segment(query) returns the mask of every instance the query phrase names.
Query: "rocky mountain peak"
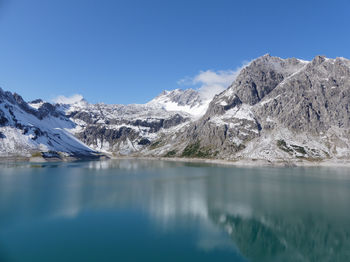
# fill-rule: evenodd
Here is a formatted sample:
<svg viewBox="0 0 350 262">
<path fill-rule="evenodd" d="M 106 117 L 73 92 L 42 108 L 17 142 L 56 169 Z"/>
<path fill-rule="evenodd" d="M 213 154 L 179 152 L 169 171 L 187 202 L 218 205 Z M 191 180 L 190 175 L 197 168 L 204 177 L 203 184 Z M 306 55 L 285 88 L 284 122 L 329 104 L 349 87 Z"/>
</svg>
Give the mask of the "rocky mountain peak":
<svg viewBox="0 0 350 262">
<path fill-rule="evenodd" d="M 325 61 L 326 61 L 326 57 L 324 56 L 318 55 L 316 56 L 315 56 L 313 60 L 311 62 L 312 66 L 317 66 L 321 64 Z"/>
<path fill-rule="evenodd" d="M 31 101 L 30 100 L 29 104 L 40 104 L 45 102 L 41 99 L 35 99 Z"/>
<path fill-rule="evenodd" d="M 250 105 L 254 105 L 258 103 L 284 80 L 308 64 L 308 62 L 294 58 L 284 59 L 267 55 L 265 55 L 254 60 L 244 68 L 241 71 L 231 86 L 213 99 L 208 109 L 208 114 L 217 113 L 222 114 L 227 110 L 238 104 L 242 103 Z"/>
<path fill-rule="evenodd" d="M 316 56 L 311 62 L 293 58 L 284 59 L 267 55 L 265 55 L 256 59 L 243 69 L 231 86 L 212 100 L 206 113 L 202 118 L 189 127 L 182 140 L 190 140 L 198 149 L 198 154 L 217 154 L 228 157 L 233 156 L 272 158 L 281 157 L 295 157 L 317 159 L 333 155 L 338 157 L 350 154 L 350 105 L 349 101 L 350 93 L 350 61 L 343 58 L 330 59 L 323 56 Z M 217 153 L 216 148 L 220 148 L 222 150 Z"/>
</svg>

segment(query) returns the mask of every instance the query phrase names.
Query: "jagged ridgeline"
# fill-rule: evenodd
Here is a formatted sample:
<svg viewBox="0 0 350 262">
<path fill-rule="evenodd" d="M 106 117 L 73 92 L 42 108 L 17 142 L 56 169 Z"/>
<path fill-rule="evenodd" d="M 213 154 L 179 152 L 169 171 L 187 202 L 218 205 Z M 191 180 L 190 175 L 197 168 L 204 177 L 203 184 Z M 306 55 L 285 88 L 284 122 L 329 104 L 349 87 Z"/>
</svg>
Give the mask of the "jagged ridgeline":
<svg viewBox="0 0 350 262">
<path fill-rule="evenodd" d="M 291 160 L 320 161 L 326 159 L 350 159 L 350 116 L 349 112 L 350 84 L 350 61 L 344 58 L 329 59 L 318 55 L 311 61 L 305 61 L 295 58 L 283 59 L 266 55 L 253 61 L 243 69 L 232 84 L 226 90 L 212 98 L 203 98 L 199 92 L 193 89 L 165 91 L 147 104 L 118 105 L 90 104 L 83 99 L 70 104 L 53 104 L 45 102 L 40 99 L 27 103 L 18 95 L 0 90 L 0 155 L 4 157 L 31 157 L 35 156 L 54 157 L 98 157 L 101 153 L 116 156 L 122 155 L 225 159 L 229 160 L 250 159 L 261 159 L 269 161 L 287 161 Z"/>
</svg>

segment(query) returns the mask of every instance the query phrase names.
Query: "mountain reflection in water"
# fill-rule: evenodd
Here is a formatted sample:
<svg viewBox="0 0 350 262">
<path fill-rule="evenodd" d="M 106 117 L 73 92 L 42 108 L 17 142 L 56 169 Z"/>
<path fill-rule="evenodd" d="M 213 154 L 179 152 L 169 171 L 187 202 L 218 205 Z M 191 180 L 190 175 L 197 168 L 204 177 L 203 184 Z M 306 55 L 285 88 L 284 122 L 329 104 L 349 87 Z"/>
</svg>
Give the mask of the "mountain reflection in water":
<svg viewBox="0 0 350 262">
<path fill-rule="evenodd" d="M 347 169 L 317 168 L 245 168 L 223 167 L 205 164 L 194 164 L 147 160 L 120 160 L 118 161 L 101 161 L 54 164 L 8 164 L 1 167 L 0 182 L 0 258 L 7 257 L 6 239 L 1 238 L 3 232 L 29 221 L 55 221 L 61 219 L 74 220 L 87 213 L 92 214 L 128 210 L 136 210 L 148 217 L 153 227 L 165 234 L 171 234 L 179 228 L 189 231 L 194 222 L 200 229 L 195 240 L 196 248 L 208 251 L 215 249 L 230 250 L 243 261 L 350 261 L 350 214 L 349 210 L 350 190 L 350 177 Z"/>
</svg>

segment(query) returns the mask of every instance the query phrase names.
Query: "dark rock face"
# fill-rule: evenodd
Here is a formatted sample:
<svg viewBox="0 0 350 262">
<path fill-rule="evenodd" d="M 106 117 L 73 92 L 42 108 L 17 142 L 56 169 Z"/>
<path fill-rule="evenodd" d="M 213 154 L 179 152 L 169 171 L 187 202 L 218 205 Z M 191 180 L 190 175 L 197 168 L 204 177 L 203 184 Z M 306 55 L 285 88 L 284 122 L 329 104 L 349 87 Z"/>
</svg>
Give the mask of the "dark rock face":
<svg viewBox="0 0 350 262">
<path fill-rule="evenodd" d="M 31 104 L 36 104 L 45 102 L 41 99 L 37 99 L 33 100 L 29 102 Z"/>
<path fill-rule="evenodd" d="M 88 124 L 94 124 L 96 121 L 93 120 L 95 117 L 91 115 L 91 113 L 83 111 L 83 112 L 76 111 L 71 113 L 67 116 L 74 119 L 78 119 L 82 120 Z"/>
<path fill-rule="evenodd" d="M 38 113 L 36 114 L 40 120 L 50 115 L 56 117 L 58 117 L 63 116 L 61 112 L 57 111 L 56 107 L 53 105 L 49 103 L 45 103 L 38 109 Z"/>
<path fill-rule="evenodd" d="M 150 140 L 146 138 L 142 138 L 138 143 L 138 145 L 150 145 L 151 143 L 151 141 Z"/>
<path fill-rule="evenodd" d="M 92 145 L 96 144 L 96 146 L 99 142 L 98 141 L 102 142 L 107 142 L 111 145 L 115 144 L 120 141 L 124 141 L 127 139 L 133 140 L 137 138 L 138 136 L 137 132 L 135 132 L 133 128 L 122 127 L 118 129 L 107 129 L 106 127 L 88 126 L 84 131 L 78 134 L 77 135 L 78 138 L 83 141 L 88 145 Z"/>
<path fill-rule="evenodd" d="M 176 126 L 189 120 L 189 118 L 186 118 L 178 114 L 175 114 L 175 115 L 167 119 L 164 119 L 162 127 L 166 129 Z"/>
<path fill-rule="evenodd" d="M 106 142 L 107 142 L 110 147 L 117 145 L 121 142 L 125 142 L 128 138 L 130 141 L 139 140 L 136 145 L 146 146 L 152 143 L 148 138 L 143 138 L 143 133 L 138 130 L 147 130 L 147 133 L 156 133 L 163 129 L 167 129 L 176 126 L 189 120 L 189 119 L 177 114 L 165 119 L 138 119 L 132 120 L 124 119 L 112 119 L 104 121 L 104 124 L 99 124 L 95 121 L 90 125 L 92 117 L 86 112 L 83 112 L 74 114 L 74 119 L 80 119 L 90 124 L 76 136 L 85 143 L 89 145 L 93 145 L 97 146 Z"/>
<path fill-rule="evenodd" d="M 0 110 L 0 126 L 5 126 L 8 122 L 8 120 L 5 116 L 4 112 Z"/>
</svg>

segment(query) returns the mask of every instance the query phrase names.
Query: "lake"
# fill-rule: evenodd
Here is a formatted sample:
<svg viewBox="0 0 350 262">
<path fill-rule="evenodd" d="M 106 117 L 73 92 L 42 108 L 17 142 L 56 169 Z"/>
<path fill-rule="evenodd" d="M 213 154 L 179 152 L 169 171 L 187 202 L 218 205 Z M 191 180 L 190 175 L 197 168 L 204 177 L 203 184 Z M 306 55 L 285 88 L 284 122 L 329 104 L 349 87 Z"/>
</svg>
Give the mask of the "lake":
<svg viewBox="0 0 350 262">
<path fill-rule="evenodd" d="M 35 164 L 31 163 L 0 163 L 0 262 L 113 261 L 295 261 L 350 261 L 350 168 L 240 168 L 205 164 L 181 163 L 152 160 L 112 160 L 104 161 Z"/>
</svg>

